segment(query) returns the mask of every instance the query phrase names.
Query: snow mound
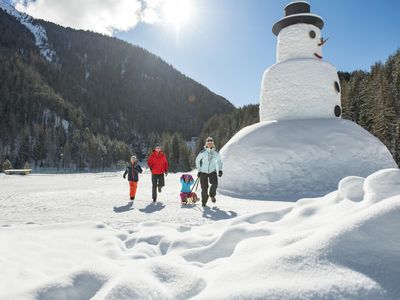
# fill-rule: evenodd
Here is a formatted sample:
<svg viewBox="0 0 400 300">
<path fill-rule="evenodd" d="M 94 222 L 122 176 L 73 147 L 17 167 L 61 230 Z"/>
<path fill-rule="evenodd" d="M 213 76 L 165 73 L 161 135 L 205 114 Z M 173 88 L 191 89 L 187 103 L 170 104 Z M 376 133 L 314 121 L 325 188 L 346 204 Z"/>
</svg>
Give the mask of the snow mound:
<svg viewBox="0 0 400 300">
<path fill-rule="evenodd" d="M 30 31 L 31 31 L 35 39 L 35 42 L 40 51 L 40 54 L 49 62 L 56 62 L 57 58 L 56 52 L 50 47 L 46 33 L 46 31 L 44 27 L 38 24 L 33 24 L 34 20 L 32 17 L 15 9 L 15 8 L 4 0 L 0 0 L 0 8 L 16 19 Z"/>
<path fill-rule="evenodd" d="M 345 178 L 339 182 L 338 190 L 339 194 L 342 198 L 354 200 L 352 201 L 359 201 L 363 200 L 364 196 L 364 192 L 363 188 L 365 180 L 364 178 L 356 176 L 350 176 Z"/>
<path fill-rule="evenodd" d="M 339 119 L 306 119 L 300 120 L 275 121 L 258 123 L 243 129 L 234 136 L 221 150 L 221 156 L 224 163 L 224 175 L 220 180 L 219 193 L 239 198 L 250 198 L 262 200 L 295 200 L 306 197 L 315 197 L 322 196 L 337 189 L 340 180 L 348 176 L 358 176 L 365 177 L 381 169 L 397 167 L 389 151 L 378 139 L 351 121 Z"/>
<path fill-rule="evenodd" d="M 388 198 L 396 195 L 400 193 L 400 169 L 392 169 L 390 170 L 383 170 L 374 174 L 366 179 L 364 186 L 365 196 L 368 201 L 376 202 L 382 199 Z"/>
<path fill-rule="evenodd" d="M 400 294 L 400 207 L 400 170 L 386 169 L 371 175 L 365 179 L 353 177 L 342 180 L 340 184 L 341 191 L 331 193 L 321 198 L 311 198 L 299 200 L 290 208 L 264 211 L 206 225 L 190 227 L 156 222 L 143 222 L 127 231 L 116 230 L 101 223 L 72 223 L 53 225 L 29 225 L 0 228 L 0 299 L 233 299 L 397 299 Z M 365 191 L 364 197 L 360 200 L 360 189 Z"/>
</svg>

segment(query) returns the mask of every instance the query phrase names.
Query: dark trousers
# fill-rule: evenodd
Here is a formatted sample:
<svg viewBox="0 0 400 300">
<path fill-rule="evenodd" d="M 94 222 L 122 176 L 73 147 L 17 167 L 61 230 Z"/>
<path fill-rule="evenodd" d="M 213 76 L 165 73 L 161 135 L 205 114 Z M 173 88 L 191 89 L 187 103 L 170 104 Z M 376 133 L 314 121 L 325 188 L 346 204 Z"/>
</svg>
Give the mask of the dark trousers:
<svg viewBox="0 0 400 300">
<path fill-rule="evenodd" d="M 215 197 L 217 189 L 218 184 L 218 180 L 217 173 L 213 172 L 209 174 L 205 173 L 201 173 L 200 176 L 200 181 L 202 192 L 202 201 L 203 203 L 207 203 L 208 197 Z M 211 186 L 208 195 L 208 190 L 209 184 L 210 182 Z"/>
<path fill-rule="evenodd" d="M 158 186 L 163 187 L 165 184 L 164 178 L 164 174 L 152 174 L 152 199 L 155 200 L 157 199 L 157 188 Z"/>
</svg>

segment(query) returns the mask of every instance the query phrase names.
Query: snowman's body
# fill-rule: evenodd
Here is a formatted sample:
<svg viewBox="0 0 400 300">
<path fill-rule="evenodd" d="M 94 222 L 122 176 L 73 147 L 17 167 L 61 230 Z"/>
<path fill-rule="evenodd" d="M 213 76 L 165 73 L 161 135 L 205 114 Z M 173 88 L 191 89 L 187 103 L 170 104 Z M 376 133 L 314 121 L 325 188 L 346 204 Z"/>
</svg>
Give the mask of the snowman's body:
<svg viewBox="0 0 400 300">
<path fill-rule="evenodd" d="M 319 118 L 335 118 L 335 108 L 340 107 L 340 91 L 338 75 L 336 70 L 332 65 L 327 62 L 312 58 L 293 58 L 273 65 L 264 73 L 261 88 L 260 115 L 260 121 Z M 336 90 L 336 83 L 339 90 Z"/>
<path fill-rule="evenodd" d="M 340 118 L 341 112 L 339 79 L 335 67 L 322 59 L 322 46 L 324 42 L 321 35 L 323 21 L 319 16 L 309 13 L 309 4 L 305 2 L 294 2 L 285 7 L 286 17 L 274 24 L 273 31 L 278 37 L 277 52 L 277 63 L 265 71 L 262 81 L 260 100 L 260 123 L 244 128 L 231 139 L 221 150 L 221 156 L 224 163 L 224 175 L 221 179 L 219 192 L 240 198 L 294 200 L 303 197 L 321 196 L 337 189 L 337 185 L 342 178 L 353 175 L 365 177 L 380 169 L 397 167 L 387 148 L 376 138 L 354 123 Z"/>
</svg>

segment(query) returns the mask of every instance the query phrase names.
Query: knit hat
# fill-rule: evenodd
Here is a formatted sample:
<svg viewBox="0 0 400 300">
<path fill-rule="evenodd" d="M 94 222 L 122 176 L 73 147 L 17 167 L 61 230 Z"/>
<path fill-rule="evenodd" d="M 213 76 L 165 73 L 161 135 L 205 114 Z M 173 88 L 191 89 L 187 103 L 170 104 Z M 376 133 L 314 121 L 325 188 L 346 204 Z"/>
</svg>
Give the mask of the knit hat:
<svg viewBox="0 0 400 300">
<path fill-rule="evenodd" d="M 211 137 L 207 137 L 205 145 L 205 148 L 207 146 L 207 142 L 210 141 L 214 142 L 214 139 Z"/>
</svg>

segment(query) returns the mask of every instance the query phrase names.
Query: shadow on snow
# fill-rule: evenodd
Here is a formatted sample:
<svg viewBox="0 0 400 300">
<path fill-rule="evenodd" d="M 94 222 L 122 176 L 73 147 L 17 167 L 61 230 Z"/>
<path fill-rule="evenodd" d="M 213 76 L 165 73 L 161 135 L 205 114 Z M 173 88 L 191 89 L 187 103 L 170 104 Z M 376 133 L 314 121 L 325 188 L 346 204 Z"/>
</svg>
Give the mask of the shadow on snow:
<svg viewBox="0 0 400 300">
<path fill-rule="evenodd" d="M 222 210 L 217 207 L 211 207 L 213 208 L 208 207 L 204 207 L 203 212 L 203 217 L 213 220 L 221 220 L 233 218 L 237 216 L 237 213 L 233 211 L 226 211 Z"/>
<path fill-rule="evenodd" d="M 131 201 L 126 204 L 127 205 L 117 207 L 115 206 L 113 207 L 113 211 L 116 213 L 120 213 L 128 211 L 133 210 L 133 201 Z"/>
<path fill-rule="evenodd" d="M 165 208 L 165 205 L 163 203 L 157 202 L 155 203 L 151 203 L 144 208 L 138 210 L 141 212 L 148 213 L 153 213 L 157 211 L 160 211 Z"/>
</svg>

